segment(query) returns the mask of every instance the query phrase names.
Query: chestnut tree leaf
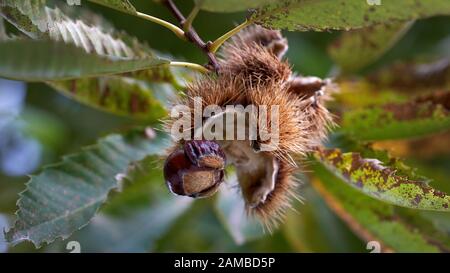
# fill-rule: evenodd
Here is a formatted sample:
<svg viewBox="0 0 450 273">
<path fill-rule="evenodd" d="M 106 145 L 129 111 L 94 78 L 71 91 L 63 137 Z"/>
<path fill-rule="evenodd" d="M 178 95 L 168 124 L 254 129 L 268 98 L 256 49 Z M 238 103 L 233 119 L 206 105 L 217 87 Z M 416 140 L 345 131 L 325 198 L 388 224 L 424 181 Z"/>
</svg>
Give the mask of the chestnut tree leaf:
<svg viewBox="0 0 450 273">
<path fill-rule="evenodd" d="M 380 242 L 381 252 L 447 252 L 450 250 L 450 241 L 447 235 L 434 226 L 434 223 L 420 216 L 420 211 L 399 207 L 380 201 L 369 196 L 354 188 L 344 184 L 340 178 L 331 171 L 321 164 L 313 164 L 314 173 L 317 178 L 313 180 L 312 184 L 314 188 L 322 197 L 331 209 L 348 225 L 351 230 L 363 240 L 367 242 L 372 241 Z M 440 218 L 444 218 L 448 213 L 440 212 Z"/>
<path fill-rule="evenodd" d="M 244 11 L 250 9 L 258 8 L 268 4 L 277 2 L 277 0 L 248 0 L 244 1 L 238 0 L 229 0 L 225 1 L 221 0 L 195 0 L 200 5 L 202 9 L 212 12 L 233 12 Z"/>
<path fill-rule="evenodd" d="M 136 8 L 127 0 L 87 0 L 110 8 L 112 8 L 122 12 L 132 14 L 136 14 Z"/>
<path fill-rule="evenodd" d="M 350 135 L 359 140 L 378 140 L 395 139 L 416 137 L 439 132 L 450 129 L 450 92 L 437 92 L 435 93 L 420 96 L 412 100 L 402 103 L 390 103 L 382 105 L 363 108 L 345 112 L 342 119 L 342 131 Z"/>
<path fill-rule="evenodd" d="M 0 77 L 18 80 L 29 81 L 39 81 L 64 80 L 129 72 L 141 69 L 147 69 L 159 65 L 167 64 L 169 62 L 162 59 L 156 58 L 150 58 L 138 59 L 103 56 L 85 52 L 83 49 L 66 43 L 42 40 L 24 40 L 12 40 L 0 43 L 0 58 L 2 61 L 0 64 Z"/>
<path fill-rule="evenodd" d="M 6 61 L 11 60 L 11 65 L 3 63 L 6 67 L 1 76 L 30 81 L 45 81 L 57 90 L 80 102 L 111 113 L 130 116 L 154 121 L 162 117 L 165 113 L 164 105 L 171 90 L 170 85 L 179 88 L 180 84 L 169 66 L 165 65 L 168 61 L 156 56 L 155 52 L 136 39 L 122 32 L 115 30 L 113 26 L 101 17 L 80 7 L 72 7 L 61 10 L 65 6 L 59 5 L 54 8 L 47 7 L 44 0 L 42 5 L 35 6 L 9 2 L 4 3 L 16 13 L 6 12 L 2 13 L 17 27 L 31 38 L 37 38 L 36 42 L 23 39 L 12 41 L 14 49 L 8 49 L 3 51 Z M 41 24 L 41 27 L 29 28 L 28 25 L 10 14 L 19 14 L 25 18 L 29 19 L 29 24 L 33 26 Z M 19 43 L 23 43 L 24 53 L 14 46 Z M 44 10 L 40 17 L 35 14 L 40 14 L 39 10 Z M 44 45 L 34 48 L 35 43 Z M 28 54 L 39 57 L 31 59 Z M 113 77 L 106 75 L 121 73 Z M 148 83 L 139 82 L 132 79 L 138 79 Z"/>
<path fill-rule="evenodd" d="M 412 21 L 405 23 L 390 23 L 377 25 L 362 29 L 345 32 L 335 41 L 330 46 L 328 50 L 329 53 L 334 62 L 339 65 L 344 72 L 354 72 L 374 62 L 395 44 L 409 29 L 412 25 Z"/>
<path fill-rule="evenodd" d="M 382 162 L 377 159 L 362 158 L 361 154 L 355 152 L 343 153 L 338 149 L 323 149 L 315 153 L 316 158 L 329 170 L 337 176 L 343 181 L 355 188 L 372 197 L 388 203 L 409 208 L 428 210 L 443 211 L 450 212 L 450 196 L 444 193 L 434 189 L 424 181 L 419 181 L 410 177 L 403 173 L 399 174 L 395 168 L 385 166 Z"/>
<path fill-rule="evenodd" d="M 53 8 L 46 6 L 45 0 L 35 1 L 30 0 L 20 1 L 0 0 L 0 14 L 19 29 L 30 37 L 39 41 L 13 41 L 3 45 L 2 51 L 4 55 L 10 55 L 17 59 L 17 64 L 13 62 L 10 56 L 2 67 L 2 72 L 0 76 L 17 79 L 35 81 L 57 80 L 99 76 L 109 74 L 117 74 L 148 69 L 163 65 L 167 65 L 169 61 L 163 58 L 157 57 L 148 46 L 121 32 L 105 28 L 101 24 L 93 25 L 85 22 L 79 18 L 72 19 L 57 7 Z M 48 71 L 34 63 L 34 59 L 26 55 L 38 56 L 38 61 L 46 60 L 50 64 Z M 30 43 L 28 53 L 23 49 L 27 47 L 26 42 Z M 17 44 L 17 48 L 13 49 L 11 47 Z M 37 44 L 34 53 L 32 48 Z M 18 59 L 22 53 L 24 57 Z M 19 71 L 15 77 L 15 70 Z"/>
<path fill-rule="evenodd" d="M 17 28 L 29 36 L 36 38 L 40 37 L 41 32 L 45 31 L 48 27 L 45 20 L 45 6 L 48 0 L 25 0 L 21 1 L 9 0 L 0 0 L 0 15 Z"/>
<path fill-rule="evenodd" d="M 150 121 L 156 121 L 162 118 L 166 115 L 166 109 L 165 104 L 168 98 L 174 95 L 172 90 L 169 86 L 161 84 L 150 84 L 129 78 L 114 76 L 106 76 L 108 77 L 90 78 L 85 78 L 67 81 L 58 81 L 48 82 L 48 84 L 65 95 L 73 99 L 92 107 L 115 114 L 125 116 L 129 116 Z"/>
<path fill-rule="evenodd" d="M 267 27 L 296 31 L 305 31 L 312 30 L 316 31 L 357 29 L 387 22 L 400 21 L 407 21 L 439 15 L 446 15 L 450 14 L 450 1 L 444 0 L 408 0 L 382 1 L 382 5 L 373 5 L 366 1 L 354 0 L 281 0 L 270 4 L 259 9 L 251 16 L 250 20 Z"/>
<path fill-rule="evenodd" d="M 36 247 L 40 247 L 43 243 L 50 243 L 59 238 L 66 239 L 75 231 L 87 225 L 107 198 L 109 193 L 120 186 L 121 178 L 126 172 L 131 163 L 141 160 L 150 155 L 157 155 L 164 149 L 166 141 L 162 134 L 148 137 L 141 130 L 124 135 L 114 134 L 99 140 L 97 144 L 85 148 L 79 153 L 63 157 L 61 162 L 44 168 L 38 175 L 32 176 L 25 191 L 21 193 L 18 203 L 17 219 L 14 225 L 5 235 L 7 241 L 15 244 L 25 240 L 33 243 Z"/>
<path fill-rule="evenodd" d="M 131 165 L 127 174 L 121 177 L 122 189 L 120 193 L 114 194 L 108 198 L 107 204 L 102 208 L 100 213 L 93 218 L 89 225 L 73 235 L 70 239 L 80 242 L 83 252 L 144 252 L 155 251 L 159 240 L 163 237 L 179 218 L 183 216 L 193 203 L 194 199 L 172 195 L 166 187 L 162 187 L 164 180 L 161 170 L 161 163 L 156 156 L 150 156 Z"/>
<path fill-rule="evenodd" d="M 312 161 L 315 177 L 312 182 L 314 188 L 328 205 L 349 227 L 359 237 L 367 242 L 376 241 L 380 242 L 382 252 L 448 252 L 450 248 L 450 239 L 446 231 L 441 226 L 442 221 L 435 221 L 436 219 L 449 220 L 450 215 L 447 211 L 423 210 L 403 207 L 391 204 L 365 193 L 358 188 L 347 185 L 349 182 L 341 175 L 332 168 L 327 167 L 320 159 L 316 159 Z M 344 153 L 357 153 L 363 158 L 370 158 L 379 160 L 385 166 L 395 170 L 395 174 L 416 181 L 428 181 L 429 179 L 418 174 L 416 169 L 408 166 L 400 159 L 392 157 L 385 151 L 372 149 L 369 144 L 360 143 L 340 133 L 335 133 L 330 136 L 330 143 L 325 145 L 337 147 Z M 434 181 L 432 185 L 441 187 L 447 181 Z"/>
</svg>

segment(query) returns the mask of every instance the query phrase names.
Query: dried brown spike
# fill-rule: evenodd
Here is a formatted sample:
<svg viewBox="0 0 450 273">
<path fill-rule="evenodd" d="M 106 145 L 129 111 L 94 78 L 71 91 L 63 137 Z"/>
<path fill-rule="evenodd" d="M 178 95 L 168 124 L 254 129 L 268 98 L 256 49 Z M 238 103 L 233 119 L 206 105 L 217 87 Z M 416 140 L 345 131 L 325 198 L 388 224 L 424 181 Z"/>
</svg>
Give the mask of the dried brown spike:
<svg viewBox="0 0 450 273">
<path fill-rule="evenodd" d="M 288 49 L 288 44 L 287 39 L 282 36 L 281 31 L 277 30 L 273 30 L 267 29 L 257 25 L 253 25 L 240 32 L 239 34 L 232 38 L 232 40 L 225 45 L 222 51 L 222 55 L 226 60 L 228 55 L 229 56 L 233 55 L 233 52 L 236 47 L 244 47 L 242 46 L 250 47 L 261 46 L 266 49 L 280 59 L 284 56 Z"/>
<path fill-rule="evenodd" d="M 289 161 L 293 161 L 290 155 L 303 155 L 313 149 L 324 140 L 328 130 L 333 125 L 332 117 L 326 108 L 322 106 L 320 102 L 317 105 L 313 99 L 300 96 L 289 91 L 287 86 L 281 86 L 275 82 L 263 87 L 249 93 L 249 103 L 256 105 L 267 105 L 271 106 L 276 105 L 279 109 L 279 143 L 273 150 L 272 154 L 282 160 Z M 268 126 L 272 127 L 270 115 L 267 115 L 267 122 Z"/>
<path fill-rule="evenodd" d="M 241 80 L 247 88 L 250 87 L 260 86 L 272 81 L 283 82 L 288 80 L 292 73 L 288 63 L 281 61 L 266 49 L 260 46 L 249 47 L 244 45 L 236 48 L 228 54 L 226 59 L 221 60 L 221 66 L 222 68 L 221 73 L 231 75 Z"/>
<path fill-rule="evenodd" d="M 288 63 L 280 60 L 287 49 L 287 40 L 283 37 L 279 31 L 266 29 L 259 26 L 252 26 L 243 31 L 223 46 L 221 53 L 221 61 L 222 73 L 231 75 L 238 78 L 244 83 L 246 87 L 251 86 L 263 85 L 270 81 L 276 81 L 280 82 L 287 81 L 291 75 L 291 70 Z"/>
</svg>

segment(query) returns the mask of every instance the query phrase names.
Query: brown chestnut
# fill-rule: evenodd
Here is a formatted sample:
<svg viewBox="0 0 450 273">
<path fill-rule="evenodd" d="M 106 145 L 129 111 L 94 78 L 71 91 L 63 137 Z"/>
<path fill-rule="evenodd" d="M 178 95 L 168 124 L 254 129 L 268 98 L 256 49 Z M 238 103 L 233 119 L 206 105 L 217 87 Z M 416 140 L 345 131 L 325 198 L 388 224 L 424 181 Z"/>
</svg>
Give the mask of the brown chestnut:
<svg viewBox="0 0 450 273">
<path fill-rule="evenodd" d="M 190 160 L 193 163 L 199 167 L 208 167 L 216 169 L 224 169 L 226 161 L 225 155 L 218 143 L 213 141 L 203 140 L 193 140 L 185 143 L 184 146 L 184 150 L 186 155 Z"/>
<path fill-rule="evenodd" d="M 211 143 L 195 143 L 200 141 L 185 143 L 184 148 L 176 150 L 166 159 L 164 167 L 164 174 L 167 186 L 174 194 L 193 197 L 195 198 L 208 197 L 216 193 L 220 185 L 223 181 L 224 173 L 225 158 L 218 155 L 223 153 L 217 143 L 212 143 L 218 145 L 216 146 Z"/>
</svg>

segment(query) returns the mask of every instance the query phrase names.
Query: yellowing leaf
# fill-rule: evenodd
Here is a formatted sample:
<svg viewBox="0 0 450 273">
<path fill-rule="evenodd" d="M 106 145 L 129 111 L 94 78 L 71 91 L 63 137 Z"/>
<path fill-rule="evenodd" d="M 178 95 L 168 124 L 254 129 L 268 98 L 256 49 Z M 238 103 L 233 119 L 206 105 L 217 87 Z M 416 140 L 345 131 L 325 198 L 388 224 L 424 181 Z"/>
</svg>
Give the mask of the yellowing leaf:
<svg viewBox="0 0 450 273">
<path fill-rule="evenodd" d="M 450 117 L 449 112 L 450 106 L 449 102 L 450 92 L 436 92 L 436 93 L 422 96 L 404 103 L 391 103 L 379 106 L 369 107 L 352 111 L 345 112 L 343 116 L 342 125 L 342 130 L 359 140 L 380 140 L 406 138 L 416 137 L 439 132 L 446 130 L 450 128 Z"/>
<path fill-rule="evenodd" d="M 383 163 L 376 159 L 369 159 L 363 158 L 359 153 L 343 153 L 337 149 L 321 150 L 316 153 L 316 158 L 328 169 L 344 181 L 368 195 L 374 198 L 396 205 L 411 208 L 427 210 L 446 211 L 450 211 L 450 196 L 442 192 L 437 191 L 422 181 L 413 180 L 404 174 L 396 174 L 397 170 L 393 168 L 384 166 Z"/>
</svg>

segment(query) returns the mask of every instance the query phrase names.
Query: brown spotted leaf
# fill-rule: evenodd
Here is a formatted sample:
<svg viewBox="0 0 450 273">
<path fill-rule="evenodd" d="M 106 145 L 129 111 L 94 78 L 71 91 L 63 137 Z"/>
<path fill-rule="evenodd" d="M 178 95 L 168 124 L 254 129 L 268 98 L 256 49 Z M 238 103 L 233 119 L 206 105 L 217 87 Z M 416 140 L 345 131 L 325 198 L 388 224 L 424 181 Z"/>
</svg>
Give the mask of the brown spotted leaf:
<svg viewBox="0 0 450 273">
<path fill-rule="evenodd" d="M 130 78 L 109 76 L 111 77 L 87 78 L 79 79 L 75 80 L 46 82 L 51 86 L 65 95 L 73 99 L 92 107 L 114 114 L 154 121 L 158 120 L 166 115 L 165 100 L 174 93 L 167 85 L 159 84 L 150 84 L 134 80 Z"/>
<path fill-rule="evenodd" d="M 380 88 L 364 79 L 357 80 L 346 78 L 341 78 L 336 81 L 339 87 L 339 91 L 332 95 L 334 100 L 330 103 L 331 107 L 339 109 L 337 110 L 333 109 L 333 110 L 342 112 L 351 109 L 355 109 L 383 105 L 389 103 L 402 103 L 410 100 L 410 95 L 401 92 L 397 92 L 388 88 Z"/>
<path fill-rule="evenodd" d="M 347 186 L 336 176 L 321 164 L 315 164 L 314 169 L 315 176 L 319 178 L 314 180 L 312 184 L 314 188 L 322 197 L 328 205 L 334 212 L 338 216 L 348 225 L 353 232 L 366 242 L 373 241 L 379 242 L 381 247 L 380 252 L 449 252 L 450 248 L 450 241 L 447 234 L 443 232 L 431 221 L 421 216 L 418 210 L 413 210 L 392 205 L 370 197 L 355 188 Z M 448 219 L 448 213 L 442 212 L 434 212 L 439 214 L 439 219 Z"/>
<path fill-rule="evenodd" d="M 370 159 L 364 158 L 358 153 L 343 153 L 337 149 L 325 149 L 316 152 L 315 156 L 326 168 L 344 181 L 355 188 L 372 197 L 394 205 L 417 209 L 441 211 L 450 211 L 449 207 L 450 203 L 450 196 L 442 192 L 437 191 L 423 181 L 415 180 L 403 174 L 397 174 L 397 169 L 390 167 L 386 167 L 383 163 L 376 159 Z"/>
<path fill-rule="evenodd" d="M 401 103 L 391 103 L 378 106 L 368 107 L 345 112 L 342 119 L 342 130 L 358 140 L 380 140 L 406 138 L 410 138 L 444 131 L 450 129 L 450 92 L 437 92 L 433 94 L 424 95 L 407 102 Z"/>
<path fill-rule="evenodd" d="M 421 92 L 425 90 L 433 90 L 446 89 L 450 88 L 450 58 L 442 58 L 442 59 L 425 62 L 397 62 L 387 67 L 382 68 L 369 76 L 368 80 L 379 88 L 390 88 L 410 94 L 412 90 Z"/>
<path fill-rule="evenodd" d="M 356 187 L 348 186 L 343 176 L 337 175 L 333 169 L 328 168 L 322 163 L 317 160 L 313 160 L 314 177 L 312 184 L 314 188 L 328 205 L 350 228 L 355 234 L 365 241 L 378 241 L 381 246 L 381 252 L 450 252 L 450 239 L 448 235 L 448 230 L 443 229 L 442 224 L 450 220 L 450 214 L 445 211 L 420 210 L 396 206 L 366 194 Z M 359 152 L 363 158 L 375 158 L 385 163 L 386 166 L 396 170 L 396 175 L 403 176 L 415 181 L 429 181 L 429 179 L 417 174 L 417 170 L 406 165 L 400 159 L 393 157 L 385 151 L 373 149 L 370 144 L 360 143 L 342 134 L 335 134 L 330 137 L 332 147 L 338 147 L 345 152 Z M 433 182 L 434 187 L 445 188 L 446 181 L 444 177 L 437 176 Z"/>
</svg>

